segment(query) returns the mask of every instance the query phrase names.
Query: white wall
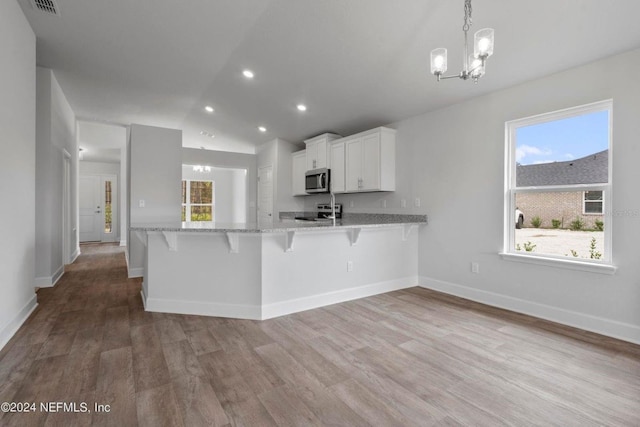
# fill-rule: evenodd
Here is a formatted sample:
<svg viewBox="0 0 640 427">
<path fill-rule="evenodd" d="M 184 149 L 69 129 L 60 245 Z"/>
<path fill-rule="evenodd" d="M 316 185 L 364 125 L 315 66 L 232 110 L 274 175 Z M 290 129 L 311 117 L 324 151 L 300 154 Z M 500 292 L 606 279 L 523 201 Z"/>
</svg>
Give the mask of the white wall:
<svg viewBox="0 0 640 427">
<path fill-rule="evenodd" d="M 245 211 L 245 222 L 256 222 L 257 181 L 257 155 L 249 154 L 187 148 L 182 148 L 182 163 L 188 165 L 199 165 L 224 168 L 229 168 L 246 170 Z M 240 213 L 234 213 L 235 222 L 243 222 L 237 220 L 244 216 Z M 233 206 L 238 206 L 238 209 L 242 209 L 242 203 L 237 201 Z M 235 185 L 240 185 L 237 181 Z"/>
<path fill-rule="evenodd" d="M 411 146 L 400 158 L 401 164 L 410 165 L 410 178 L 415 188 L 404 193 L 420 196 L 430 223 L 420 234 L 420 273 L 423 285 L 477 300 L 634 341 L 640 343 L 640 264 L 638 260 L 640 236 L 640 199 L 635 197 L 640 179 L 638 136 L 640 132 L 640 81 L 629 76 L 629 70 L 640 68 L 640 49 L 491 94 L 435 112 L 412 118 L 396 124 L 399 147 Z M 612 145 L 613 183 L 613 261 L 619 268 L 614 276 L 504 261 L 499 256 L 503 242 L 505 121 L 584 104 L 613 98 L 613 141 Z M 480 274 L 471 274 L 471 261 L 480 262 Z M 406 182 L 406 173 L 399 169 L 399 176 Z"/>
<path fill-rule="evenodd" d="M 222 168 L 213 167 L 210 171 L 197 172 L 193 170 L 193 165 L 183 165 L 182 170 L 182 179 L 191 180 L 195 180 L 214 181 L 214 210 L 215 222 L 222 223 L 246 222 L 246 169 Z"/>
<path fill-rule="evenodd" d="M 124 126 L 110 125 L 102 123 L 83 121 L 78 121 L 78 139 L 80 146 L 89 146 L 93 148 L 104 149 L 120 149 L 119 174 L 118 172 L 119 182 L 118 186 L 119 194 L 119 201 L 120 246 L 126 246 L 126 237 L 128 233 L 127 215 L 128 207 L 127 163 L 126 158 L 128 152 L 126 147 L 127 137 L 127 130 Z"/>
<path fill-rule="evenodd" d="M 71 214 L 77 211 L 78 151 L 75 116 L 52 71 L 52 70 L 37 67 L 36 154 L 36 264 L 35 268 L 36 285 L 42 287 L 53 286 L 63 273 L 65 259 L 73 259 L 78 249 L 78 237 L 76 216 L 72 215 L 69 233 L 70 244 L 69 249 L 72 253 L 63 256 L 63 204 L 64 166 L 65 150 L 70 155 L 71 189 Z"/>
<path fill-rule="evenodd" d="M 1 1 L 0 6 L 0 57 L 2 61 L 0 68 L 0 152 L 0 197 L 3 207 L 0 211 L 0 231 L 3 243 L 0 248 L 0 349 L 4 346 L 36 305 L 36 296 L 34 291 L 35 245 L 35 142 L 36 89 L 35 36 L 16 1 Z"/>
<path fill-rule="evenodd" d="M 129 206 L 130 224 L 167 223 L 181 223 L 181 188 L 182 172 L 181 168 L 182 132 L 178 130 L 132 124 L 130 130 L 130 171 Z M 142 243 L 137 237 L 130 235 L 127 240 L 129 276 L 142 276 L 144 264 L 144 247 Z M 145 207 L 140 207 L 140 200 L 144 200 Z"/>
</svg>

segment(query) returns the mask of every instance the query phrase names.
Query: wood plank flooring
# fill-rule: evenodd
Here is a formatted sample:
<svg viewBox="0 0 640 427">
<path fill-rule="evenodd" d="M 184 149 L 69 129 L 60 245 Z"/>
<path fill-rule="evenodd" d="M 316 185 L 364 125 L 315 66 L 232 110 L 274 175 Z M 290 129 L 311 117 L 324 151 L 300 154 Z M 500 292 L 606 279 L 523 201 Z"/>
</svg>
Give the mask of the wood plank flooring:
<svg viewBox="0 0 640 427">
<path fill-rule="evenodd" d="M 56 287 L 38 290 L 39 307 L 0 353 L 0 402 L 47 402 L 86 403 L 90 412 L 63 412 L 0 413 L 0 426 L 299 426 L 318 425 L 351 426 L 511 425 L 578 426 L 640 426 L 640 346 L 418 288 L 398 291 L 261 322 L 144 312 L 140 296 L 140 279 L 127 279 L 123 251 L 115 245 L 82 245 L 82 255 L 71 265 Z M 109 405 L 109 412 L 95 412 L 94 404 Z"/>
</svg>

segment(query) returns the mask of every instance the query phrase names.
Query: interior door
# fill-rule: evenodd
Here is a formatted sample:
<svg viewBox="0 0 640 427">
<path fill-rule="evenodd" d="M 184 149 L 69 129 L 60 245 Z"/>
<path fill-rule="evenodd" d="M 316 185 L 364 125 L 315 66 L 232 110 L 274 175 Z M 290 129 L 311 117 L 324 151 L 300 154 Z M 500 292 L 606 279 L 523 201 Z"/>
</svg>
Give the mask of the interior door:
<svg viewBox="0 0 640 427">
<path fill-rule="evenodd" d="M 101 185 L 101 176 L 80 176 L 79 185 L 79 238 L 80 242 L 101 241 L 102 233 L 101 227 L 102 223 Z"/>
<path fill-rule="evenodd" d="M 258 169 L 258 222 L 273 221 L 273 170 L 272 166 L 266 166 Z"/>
</svg>

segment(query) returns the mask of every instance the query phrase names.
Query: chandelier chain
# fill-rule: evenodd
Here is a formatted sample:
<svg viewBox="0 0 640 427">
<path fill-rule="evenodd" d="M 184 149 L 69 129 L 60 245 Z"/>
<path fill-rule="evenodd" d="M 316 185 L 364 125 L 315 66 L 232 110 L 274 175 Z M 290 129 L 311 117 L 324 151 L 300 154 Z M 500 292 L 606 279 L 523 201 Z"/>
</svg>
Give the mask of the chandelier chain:
<svg viewBox="0 0 640 427">
<path fill-rule="evenodd" d="M 464 20 L 463 31 L 467 32 L 470 28 L 472 25 L 472 11 L 471 0 L 465 0 L 464 13 Z"/>
</svg>

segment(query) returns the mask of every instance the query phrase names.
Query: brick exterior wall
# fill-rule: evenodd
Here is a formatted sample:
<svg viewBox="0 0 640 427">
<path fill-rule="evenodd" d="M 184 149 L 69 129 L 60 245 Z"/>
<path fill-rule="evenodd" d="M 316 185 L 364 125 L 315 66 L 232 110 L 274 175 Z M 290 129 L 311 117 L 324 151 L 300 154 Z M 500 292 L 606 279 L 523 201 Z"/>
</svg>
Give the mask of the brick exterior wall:
<svg viewBox="0 0 640 427">
<path fill-rule="evenodd" d="M 525 228 L 532 228 L 531 219 L 539 215 L 542 221 L 541 228 L 552 228 L 552 219 L 556 219 L 561 221 L 561 228 L 570 228 L 570 223 L 578 217 L 582 219 L 587 229 L 596 229 L 595 222 L 597 220 L 604 221 L 602 214 L 583 214 L 583 192 L 579 192 L 558 192 L 536 193 L 524 193 L 516 194 L 516 205 L 523 213 L 525 218 L 524 225 Z"/>
</svg>

